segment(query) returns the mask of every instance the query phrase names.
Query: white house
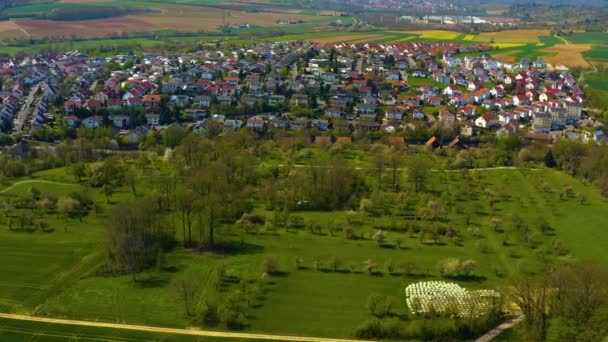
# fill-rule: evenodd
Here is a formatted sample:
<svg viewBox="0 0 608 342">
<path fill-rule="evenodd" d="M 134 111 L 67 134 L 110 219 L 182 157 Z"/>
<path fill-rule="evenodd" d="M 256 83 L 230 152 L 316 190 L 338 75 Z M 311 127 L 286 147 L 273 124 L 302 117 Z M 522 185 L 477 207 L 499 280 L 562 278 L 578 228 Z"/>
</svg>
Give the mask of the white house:
<svg viewBox="0 0 608 342">
<path fill-rule="evenodd" d="M 479 127 L 485 128 L 489 128 L 498 124 L 497 119 L 495 114 L 489 113 L 482 116 L 481 116 L 475 120 L 475 125 Z"/>
</svg>

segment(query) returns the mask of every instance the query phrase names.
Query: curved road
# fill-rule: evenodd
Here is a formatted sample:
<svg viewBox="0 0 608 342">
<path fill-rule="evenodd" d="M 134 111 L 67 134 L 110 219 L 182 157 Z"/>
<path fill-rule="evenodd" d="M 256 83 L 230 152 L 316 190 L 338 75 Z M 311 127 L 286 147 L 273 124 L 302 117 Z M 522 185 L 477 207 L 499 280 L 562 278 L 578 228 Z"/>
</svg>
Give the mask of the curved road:
<svg viewBox="0 0 608 342">
<path fill-rule="evenodd" d="M 111 323 L 87 321 L 51 318 L 11 314 L 0 313 L 0 318 L 16 320 L 55 324 L 116 329 L 157 333 L 186 335 L 204 337 L 217 337 L 262 340 L 289 341 L 304 342 L 365 342 L 361 340 L 338 339 L 314 337 L 275 335 L 269 334 L 244 333 L 215 331 L 191 329 L 168 328 L 138 325 Z"/>
<path fill-rule="evenodd" d="M 15 183 L 1 191 L 0 190 L 0 194 L 5 193 L 11 190 L 17 186 L 22 184 L 35 183 L 44 183 L 48 184 L 65 185 L 75 185 L 71 183 L 65 183 L 52 181 L 40 180 L 24 180 L 26 181 L 22 181 Z"/>
<path fill-rule="evenodd" d="M 563 41 L 565 45 L 568 45 L 569 43 L 567 40 L 562 37 L 558 36 L 556 32 L 554 35 L 554 37 Z"/>
</svg>

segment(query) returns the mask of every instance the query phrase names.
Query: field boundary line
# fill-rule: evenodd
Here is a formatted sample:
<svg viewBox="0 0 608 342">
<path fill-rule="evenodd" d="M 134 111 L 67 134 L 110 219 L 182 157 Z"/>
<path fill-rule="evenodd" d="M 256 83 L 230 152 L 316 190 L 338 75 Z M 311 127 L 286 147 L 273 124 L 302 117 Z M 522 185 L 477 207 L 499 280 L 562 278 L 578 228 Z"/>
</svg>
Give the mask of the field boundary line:
<svg viewBox="0 0 608 342">
<path fill-rule="evenodd" d="M 362 340 L 342 339 L 315 337 L 280 335 L 252 333 L 228 332 L 192 329 L 169 328 L 139 325 L 100 322 L 64 319 L 14 314 L 0 313 L 0 318 L 44 323 L 70 325 L 92 327 L 116 329 L 157 333 L 197 336 L 235 338 L 260 340 L 291 341 L 302 342 L 306 341 L 311 342 L 370 342 Z"/>
<path fill-rule="evenodd" d="M 9 19 L 9 23 L 10 21 L 15 27 L 21 31 L 26 35 L 28 39 L 30 39 L 32 38 L 31 34 L 21 27 L 21 26 L 11 19 Z"/>
</svg>

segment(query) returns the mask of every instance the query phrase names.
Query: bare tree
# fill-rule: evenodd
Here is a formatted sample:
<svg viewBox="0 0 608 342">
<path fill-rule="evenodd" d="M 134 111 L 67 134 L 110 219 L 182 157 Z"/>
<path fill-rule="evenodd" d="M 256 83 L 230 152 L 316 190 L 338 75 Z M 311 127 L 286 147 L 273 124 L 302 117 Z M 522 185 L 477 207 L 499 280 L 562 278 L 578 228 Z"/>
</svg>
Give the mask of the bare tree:
<svg viewBox="0 0 608 342">
<path fill-rule="evenodd" d="M 198 296 L 200 292 L 199 286 L 197 286 L 196 281 L 189 275 L 183 275 L 176 280 L 176 286 L 178 290 L 180 298 L 184 304 L 186 313 L 188 316 L 192 316 L 194 314 L 193 309 L 195 305 L 198 300 Z"/>
</svg>

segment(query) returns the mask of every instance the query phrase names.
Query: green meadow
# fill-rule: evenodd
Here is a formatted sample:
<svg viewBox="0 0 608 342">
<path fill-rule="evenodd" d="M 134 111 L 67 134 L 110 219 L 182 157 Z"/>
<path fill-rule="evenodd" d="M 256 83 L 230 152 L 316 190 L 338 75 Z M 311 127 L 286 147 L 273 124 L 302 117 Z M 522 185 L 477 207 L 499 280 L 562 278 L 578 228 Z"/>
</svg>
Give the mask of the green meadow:
<svg viewBox="0 0 608 342">
<path fill-rule="evenodd" d="M 35 190 L 61 197 L 77 191 L 87 191 L 92 199 L 103 207 L 96 213 L 91 212 L 81 220 L 64 218 L 54 213 L 45 214 L 50 229 L 21 231 L 15 220 L 9 230 L 7 217 L 0 220 L 0 249 L 4 260 L 0 268 L 0 306 L 4 312 L 16 312 L 55 317 L 176 327 L 199 327 L 222 330 L 225 326 L 205 323 L 186 314 L 179 293 L 179 280 L 185 277 L 196 279 L 199 294 L 195 306 L 202 310 L 207 303 L 219 301 L 241 288 L 243 282 L 260 283 L 261 289 L 248 306 L 246 331 L 325 337 L 353 337 L 353 329 L 371 316 L 365 304 L 370 294 L 379 293 L 394 299 L 394 314 L 408 316 L 403 297 L 403 289 L 413 282 L 442 278 L 437 269 L 438 263 L 451 257 L 476 261 L 475 277 L 452 280 L 467 288 L 501 289 L 519 274 L 536 275 L 543 269 L 538 256 L 543 255 L 558 263 L 579 259 L 608 262 L 603 246 L 608 245 L 608 233 L 603 229 L 608 202 L 591 186 L 555 170 L 505 168 L 462 171 L 431 171 L 426 181 L 426 195 L 414 194 L 403 168 L 397 171 L 397 180 L 404 192 L 395 193 L 387 189 L 392 179 L 391 170 L 384 170 L 380 178 L 385 203 L 378 214 L 352 211 L 293 211 L 290 215 L 300 217 L 303 225 L 284 228 L 260 226 L 253 230 L 244 230 L 239 224 L 223 226 L 218 237 L 239 246 L 233 252 L 215 253 L 178 247 L 165 256 L 162 265 L 138 273 L 135 283 L 130 275 L 107 275 L 101 272 L 106 259 L 106 227 L 111 206 L 134 198 L 130 190 L 123 187 L 117 189 L 109 204 L 99 190 L 75 183 L 65 168 L 41 172 L 2 193 L 0 200 L 26 198 Z M 423 223 L 415 219 L 420 206 L 440 198 L 445 207 L 438 209 L 449 218 L 458 234 L 456 238 L 441 236 L 430 239 L 412 227 Z M 118 332 L 0 321 L 0 336 L 23 336 L 34 333 L 48 336 L 77 334 L 84 340 Z M 370 184 L 378 181 L 371 154 L 355 148 L 341 152 L 347 164 L 360 170 Z M 328 156 L 326 149 L 305 147 L 295 156 L 296 170 L 303 173 Z M 521 217 L 535 232 L 532 242 L 522 240 L 513 223 L 513 216 Z M 280 273 L 263 280 L 260 264 L 267 256 L 276 259 Z M 287 159 L 275 150 L 257 168 L 281 167 Z M 144 175 L 138 181 L 138 197 L 156 188 Z M 270 220 L 273 214 L 258 201 L 252 213 Z M 18 217 L 32 210 L 16 208 L 5 216 Z M 364 266 L 370 259 L 378 266 L 371 275 Z M 372 237 L 380 230 L 386 233 L 381 244 Z M 344 234 L 347 226 L 360 238 L 353 239 Z M 411 264 L 411 272 L 401 272 L 398 265 Z M 154 337 L 164 341 L 181 341 L 180 337 Z M 123 340 L 147 338 L 128 335 Z M 5 189 L 14 181 L 3 180 Z M 564 188 L 569 188 L 568 196 L 561 196 Z M 433 157 L 438 164 L 445 157 Z M 319 226 L 314 232 L 306 227 Z M 411 161 L 405 156 L 405 168 Z"/>
</svg>

